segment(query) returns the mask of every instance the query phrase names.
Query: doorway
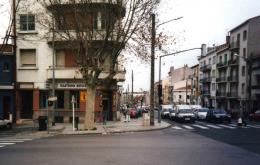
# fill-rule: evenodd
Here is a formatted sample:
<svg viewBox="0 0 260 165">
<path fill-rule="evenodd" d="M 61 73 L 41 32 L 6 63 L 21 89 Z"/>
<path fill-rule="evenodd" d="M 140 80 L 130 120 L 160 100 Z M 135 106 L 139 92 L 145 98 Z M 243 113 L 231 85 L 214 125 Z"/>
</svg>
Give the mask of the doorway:
<svg viewBox="0 0 260 165">
<path fill-rule="evenodd" d="M 22 119 L 32 119 L 33 113 L 33 91 L 21 91 L 21 114 L 20 114 Z"/>
<path fill-rule="evenodd" d="M 103 120 L 105 119 L 107 121 L 113 121 L 113 117 L 112 106 L 112 92 L 106 92 L 108 93 L 103 93 L 102 106 L 103 104 Z"/>
<path fill-rule="evenodd" d="M 9 114 L 12 113 L 11 110 L 11 97 L 9 96 L 4 96 L 3 99 L 3 115 L 4 119 L 9 119 Z"/>
</svg>

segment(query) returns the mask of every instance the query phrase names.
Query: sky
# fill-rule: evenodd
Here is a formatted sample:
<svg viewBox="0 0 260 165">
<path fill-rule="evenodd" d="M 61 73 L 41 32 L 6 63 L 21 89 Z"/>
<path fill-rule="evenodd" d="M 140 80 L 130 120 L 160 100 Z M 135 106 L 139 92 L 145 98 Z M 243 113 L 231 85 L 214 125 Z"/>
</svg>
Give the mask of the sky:
<svg viewBox="0 0 260 165">
<path fill-rule="evenodd" d="M 208 46 L 224 44 L 226 36 L 231 29 L 250 18 L 260 15 L 260 0 L 162 0 L 158 10 L 158 19 L 160 23 L 179 17 L 183 17 L 182 19 L 165 24 L 159 27 L 157 34 L 160 32 L 171 35 L 176 36 L 177 44 L 169 48 L 169 52 L 181 51 L 187 49 L 200 47 L 204 43 Z M 150 65 L 144 63 L 133 56 L 126 65 L 127 74 L 126 75 L 126 80 L 123 85 L 124 91 L 129 87 L 131 89 L 131 75 L 132 69 L 134 74 L 134 91 L 142 91 L 149 90 L 150 86 Z M 200 54 L 200 50 L 196 51 L 192 51 L 185 53 L 178 54 L 177 56 L 170 56 L 162 59 L 162 78 L 166 77 L 171 66 L 178 68 L 188 64 L 188 66 L 192 66 L 198 63 L 197 58 Z M 8 26 L 10 13 L 10 5 L 8 4 L 9 0 L 0 0 L 0 38 L 3 37 Z M 155 81 L 158 81 L 158 58 L 155 61 Z M 160 52 L 154 52 L 158 55 Z"/>
</svg>

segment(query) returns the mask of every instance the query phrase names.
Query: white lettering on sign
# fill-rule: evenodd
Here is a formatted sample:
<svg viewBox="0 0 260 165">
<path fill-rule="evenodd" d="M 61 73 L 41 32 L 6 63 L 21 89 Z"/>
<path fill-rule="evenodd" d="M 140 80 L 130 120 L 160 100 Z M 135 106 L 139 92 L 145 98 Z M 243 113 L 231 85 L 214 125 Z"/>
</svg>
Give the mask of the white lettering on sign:
<svg viewBox="0 0 260 165">
<path fill-rule="evenodd" d="M 66 88 L 65 89 L 71 88 L 76 89 L 86 89 L 86 85 L 83 83 L 58 83 L 57 86 L 57 88 L 64 88 L 62 89 Z"/>
</svg>

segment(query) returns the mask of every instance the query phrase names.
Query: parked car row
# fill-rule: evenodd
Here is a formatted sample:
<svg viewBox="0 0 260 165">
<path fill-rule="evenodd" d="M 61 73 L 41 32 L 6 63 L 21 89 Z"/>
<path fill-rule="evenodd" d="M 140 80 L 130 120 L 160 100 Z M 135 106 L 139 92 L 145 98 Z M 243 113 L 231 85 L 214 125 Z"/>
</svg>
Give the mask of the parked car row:
<svg viewBox="0 0 260 165">
<path fill-rule="evenodd" d="M 212 109 L 204 108 L 199 105 L 182 105 L 168 106 L 170 105 L 165 106 L 163 105 L 162 107 L 161 116 L 163 119 L 168 118 L 172 120 L 186 122 L 195 122 L 195 120 L 205 120 L 209 122 L 231 122 L 231 117 L 225 110 L 221 109 Z"/>
</svg>

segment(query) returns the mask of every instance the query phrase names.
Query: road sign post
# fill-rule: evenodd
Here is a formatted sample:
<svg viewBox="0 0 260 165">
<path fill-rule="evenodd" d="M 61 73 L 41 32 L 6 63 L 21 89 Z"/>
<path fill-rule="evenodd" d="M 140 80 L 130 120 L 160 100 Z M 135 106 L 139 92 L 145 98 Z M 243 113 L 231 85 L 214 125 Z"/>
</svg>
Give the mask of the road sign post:
<svg viewBox="0 0 260 165">
<path fill-rule="evenodd" d="M 73 94 L 72 97 L 72 101 L 71 99 L 73 113 L 72 115 L 73 115 L 72 119 L 73 117 L 72 121 L 73 119 L 72 123 L 73 127 L 73 133 L 75 130 L 75 110 L 74 106 L 75 102 L 75 98 Z"/>
</svg>

